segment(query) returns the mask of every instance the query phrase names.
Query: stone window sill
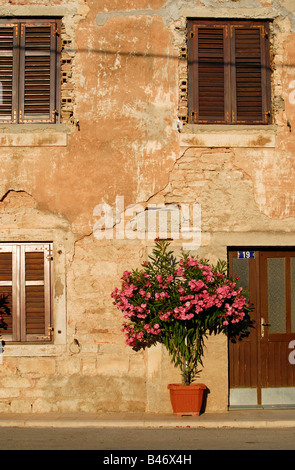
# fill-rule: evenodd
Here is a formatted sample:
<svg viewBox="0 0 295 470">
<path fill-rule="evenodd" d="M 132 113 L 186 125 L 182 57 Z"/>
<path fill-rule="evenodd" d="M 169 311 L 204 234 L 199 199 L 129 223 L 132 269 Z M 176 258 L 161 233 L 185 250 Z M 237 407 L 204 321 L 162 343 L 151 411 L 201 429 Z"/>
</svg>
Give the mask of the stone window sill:
<svg viewBox="0 0 295 470">
<path fill-rule="evenodd" d="M 0 124 L 0 147 L 42 147 L 63 146 L 67 146 L 67 136 L 69 132 L 69 128 L 67 126 L 60 124 L 51 125 L 41 124 L 26 124 L 22 125 L 16 124 Z"/>
<path fill-rule="evenodd" d="M 38 356 L 42 357 L 47 356 L 58 356 L 65 352 L 66 347 L 65 345 L 43 344 L 14 344 L 9 344 L 9 342 L 6 342 L 3 353 L 3 357 L 25 357 Z"/>
<path fill-rule="evenodd" d="M 180 143 L 181 147 L 203 147 L 212 148 L 216 147 L 235 148 L 275 148 L 276 144 L 276 125 L 262 126 L 245 126 L 241 125 L 237 126 L 229 125 L 187 125 L 180 131 Z"/>
</svg>

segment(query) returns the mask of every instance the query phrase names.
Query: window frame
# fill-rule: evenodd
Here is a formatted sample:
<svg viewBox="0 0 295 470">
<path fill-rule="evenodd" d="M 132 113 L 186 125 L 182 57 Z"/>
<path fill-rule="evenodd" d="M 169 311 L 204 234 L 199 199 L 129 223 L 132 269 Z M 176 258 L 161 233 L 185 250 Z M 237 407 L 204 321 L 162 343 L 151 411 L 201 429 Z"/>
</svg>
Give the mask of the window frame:
<svg viewBox="0 0 295 470">
<path fill-rule="evenodd" d="M 4 57 L 8 55 L 12 57 L 12 96 L 11 115 L 0 116 L 0 123 L 21 124 L 43 123 L 46 124 L 56 124 L 60 123 L 60 111 L 61 107 L 60 88 L 60 67 L 61 45 L 61 18 L 0 18 L 0 27 L 13 27 L 13 49 L 0 50 L 0 56 Z M 39 52 L 39 56 L 46 56 L 50 57 L 50 85 L 49 111 L 46 115 L 30 114 L 25 114 L 25 87 L 24 83 L 25 71 L 25 58 L 29 56 L 38 56 L 38 51 L 25 46 L 26 29 L 30 27 L 43 27 L 50 26 L 50 51 L 46 51 L 40 47 Z"/>
<path fill-rule="evenodd" d="M 252 125 L 261 125 L 272 124 L 270 63 L 269 28 L 270 21 L 262 20 L 232 20 L 226 19 L 222 20 L 188 19 L 187 24 L 188 66 L 188 124 L 195 124 Z M 235 35 L 237 29 L 243 30 L 254 28 L 260 30 L 260 52 L 259 57 L 260 61 L 261 85 L 261 118 L 253 119 L 239 119 L 237 111 L 237 96 L 235 92 L 237 80 L 236 81 L 237 59 L 238 55 L 235 51 Z M 224 111 L 222 117 L 218 116 L 213 117 L 201 115 L 199 108 L 200 101 L 199 96 L 199 64 L 198 33 L 201 28 L 212 30 L 222 27 L 223 35 L 223 58 L 224 88 L 223 98 L 224 100 Z M 218 49 L 212 49 L 214 53 Z M 251 55 L 250 51 L 247 56 Z"/>
<path fill-rule="evenodd" d="M 12 271 L 11 280 L 0 280 L 1 293 L 3 288 L 11 286 L 11 297 L 12 301 L 11 316 L 11 333 L 6 333 L 6 330 L 1 330 L 1 335 L 5 341 L 18 344 L 34 343 L 43 344 L 53 342 L 52 309 L 52 268 L 51 264 L 52 260 L 52 243 L 24 242 L 17 243 L 0 243 L 0 253 L 12 253 Z M 28 333 L 26 329 L 26 287 L 44 286 L 44 326 L 43 330 L 37 333 Z M 43 270 L 44 276 L 36 280 L 30 280 L 26 279 L 26 253 L 44 253 L 44 258 Z M 3 315 L 4 322 L 6 316 Z"/>
</svg>

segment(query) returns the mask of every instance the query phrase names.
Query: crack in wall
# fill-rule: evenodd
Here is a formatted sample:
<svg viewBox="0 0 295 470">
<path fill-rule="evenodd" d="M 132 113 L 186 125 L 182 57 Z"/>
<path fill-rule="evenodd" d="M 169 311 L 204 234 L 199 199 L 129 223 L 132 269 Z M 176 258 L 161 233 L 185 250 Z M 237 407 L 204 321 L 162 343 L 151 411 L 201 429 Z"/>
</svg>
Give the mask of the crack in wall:
<svg viewBox="0 0 295 470">
<path fill-rule="evenodd" d="M 22 190 L 8 189 L 0 199 L 0 203 L 4 202 L 9 196 L 12 193 L 21 193 L 21 195 L 29 196 L 29 197 L 33 198 L 33 196 L 31 194 L 24 190 Z"/>
</svg>

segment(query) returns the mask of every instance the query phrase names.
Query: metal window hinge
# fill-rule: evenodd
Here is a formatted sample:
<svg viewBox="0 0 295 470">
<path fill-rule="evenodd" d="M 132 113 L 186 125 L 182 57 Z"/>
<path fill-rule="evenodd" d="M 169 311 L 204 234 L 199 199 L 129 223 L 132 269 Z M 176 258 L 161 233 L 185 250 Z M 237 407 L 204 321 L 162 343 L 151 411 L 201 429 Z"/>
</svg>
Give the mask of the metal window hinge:
<svg viewBox="0 0 295 470">
<path fill-rule="evenodd" d="M 50 325 L 48 325 L 48 335 L 40 336 L 37 337 L 37 339 L 50 340 L 52 336 L 53 330 L 54 332 L 54 327 L 53 327 Z"/>
<path fill-rule="evenodd" d="M 265 120 L 266 123 L 268 120 L 269 117 L 270 119 L 271 114 L 272 113 L 268 110 L 264 112 Z"/>
<path fill-rule="evenodd" d="M 56 117 L 60 114 L 59 113 L 57 109 L 53 109 L 52 112 L 52 116 L 51 121 L 54 122 Z"/>
<path fill-rule="evenodd" d="M 48 261 L 52 261 L 53 259 L 53 251 L 51 247 L 47 247 L 45 250 L 45 257 Z"/>
<path fill-rule="evenodd" d="M 197 114 L 198 114 L 196 110 L 192 111 L 191 110 L 190 116 L 192 121 L 197 118 Z"/>
<path fill-rule="evenodd" d="M 262 27 L 262 33 L 261 31 L 262 38 L 268 39 L 269 35 L 267 31 L 266 31 L 264 27 Z"/>
<path fill-rule="evenodd" d="M 50 251 L 48 251 L 48 254 L 46 256 L 46 260 L 51 261 L 53 261 L 54 258 L 52 252 Z"/>
</svg>

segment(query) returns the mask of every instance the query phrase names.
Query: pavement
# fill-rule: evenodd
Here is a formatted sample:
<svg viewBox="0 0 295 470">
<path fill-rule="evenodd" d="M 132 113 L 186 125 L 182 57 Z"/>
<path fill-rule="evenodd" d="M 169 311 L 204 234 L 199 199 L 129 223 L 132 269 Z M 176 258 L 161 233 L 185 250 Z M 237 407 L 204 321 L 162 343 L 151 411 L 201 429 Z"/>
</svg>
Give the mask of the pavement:
<svg viewBox="0 0 295 470">
<path fill-rule="evenodd" d="M 243 409 L 241 410 L 232 410 L 217 413 L 207 412 L 198 416 L 174 416 L 173 413 L 169 414 L 135 413 L 99 413 L 95 414 L 81 413 L 70 413 L 64 414 L 60 413 L 42 414 L 0 414 L 0 427 L 53 428 L 123 428 L 224 428 L 295 428 L 295 409 Z"/>
</svg>

